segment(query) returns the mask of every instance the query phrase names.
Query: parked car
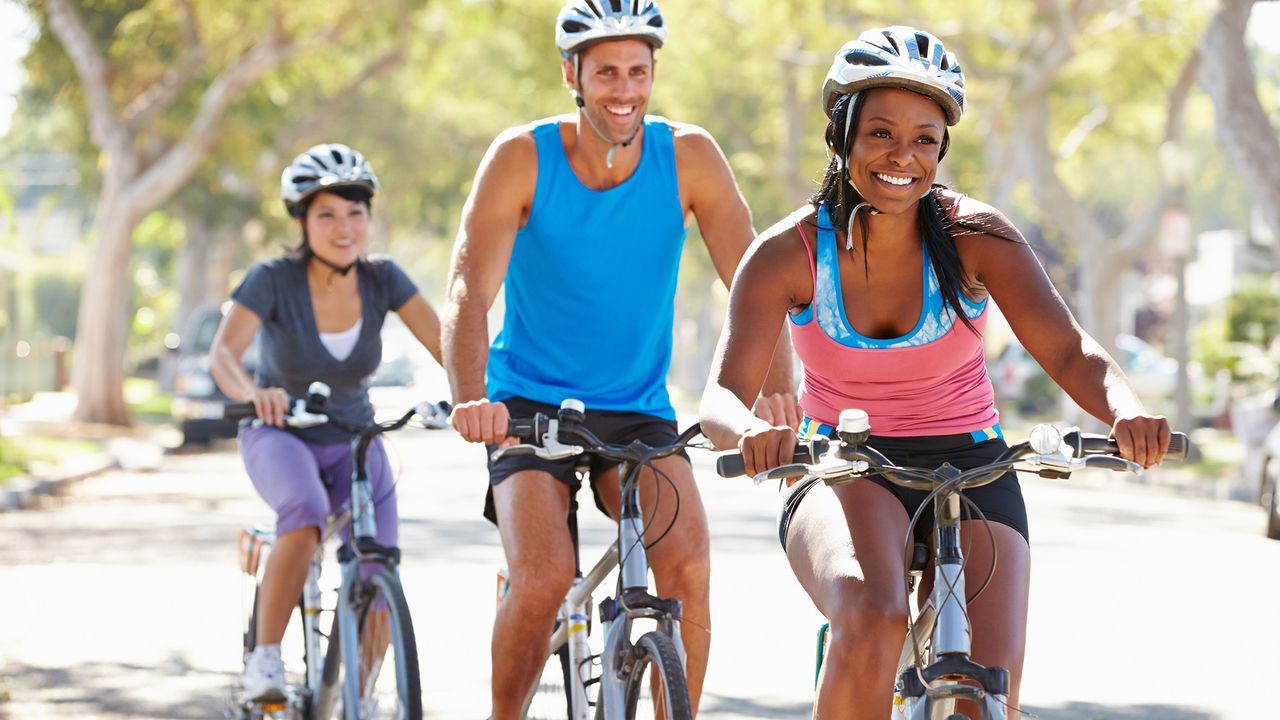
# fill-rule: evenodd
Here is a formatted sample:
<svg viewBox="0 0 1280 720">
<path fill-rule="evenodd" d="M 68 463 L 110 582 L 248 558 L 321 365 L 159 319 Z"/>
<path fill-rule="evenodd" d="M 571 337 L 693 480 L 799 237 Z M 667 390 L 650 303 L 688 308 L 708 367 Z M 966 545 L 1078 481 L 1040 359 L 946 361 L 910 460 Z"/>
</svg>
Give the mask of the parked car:
<svg viewBox="0 0 1280 720">
<path fill-rule="evenodd" d="M 1232 422 L 1235 433 L 1245 447 L 1241 471 L 1246 484 L 1258 489 L 1257 500 L 1268 512 L 1266 536 L 1280 541 L 1280 411 L 1280 397 L 1267 404 L 1264 397 L 1251 397 L 1237 401 L 1232 407 Z"/>
<path fill-rule="evenodd" d="M 1061 392 L 1020 343 L 1013 339 L 988 366 L 998 402 L 1013 404 L 1024 416 L 1050 412 L 1056 407 Z M 1155 409 L 1166 411 L 1165 405 L 1171 404 L 1177 381 L 1178 364 L 1175 359 L 1164 356 L 1149 344 L 1134 335 L 1122 334 L 1115 337 L 1116 359 L 1121 366 L 1138 396 Z M 1198 366 L 1190 365 L 1189 372 L 1193 398 L 1198 397 L 1203 384 Z"/>
<path fill-rule="evenodd" d="M 207 444 L 215 439 L 236 437 L 236 423 L 222 419 L 223 407 L 229 400 L 216 385 L 209 370 L 209 351 L 225 309 L 217 307 L 202 307 L 193 312 L 179 341 L 177 366 L 173 382 L 172 417 L 183 433 L 183 444 Z M 258 360 L 258 342 L 256 336 L 243 357 L 246 370 L 252 375 Z"/>
</svg>

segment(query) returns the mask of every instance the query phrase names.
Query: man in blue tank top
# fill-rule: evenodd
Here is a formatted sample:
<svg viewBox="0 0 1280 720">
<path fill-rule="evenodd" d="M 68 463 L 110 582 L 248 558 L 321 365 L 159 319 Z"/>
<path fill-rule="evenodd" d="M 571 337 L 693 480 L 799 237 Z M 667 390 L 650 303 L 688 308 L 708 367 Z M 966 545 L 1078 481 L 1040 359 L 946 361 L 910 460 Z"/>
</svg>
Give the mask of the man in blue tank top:
<svg viewBox="0 0 1280 720">
<path fill-rule="evenodd" d="M 666 444 L 676 437 L 675 414 L 666 391 L 677 275 L 689 214 L 696 219 L 714 265 L 727 286 L 754 233 L 750 214 L 717 143 L 702 128 L 645 114 L 654 78 L 654 52 L 667 36 L 657 5 L 652 1 L 569 0 L 557 20 L 556 42 L 563 55 L 563 79 L 578 103 L 577 113 L 512 128 L 495 139 L 478 169 L 455 247 L 444 326 L 446 362 L 455 402 L 454 425 L 468 441 L 505 444 L 508 418 L 554 412 L 564 398 L 578 398 L 587 406 L 587 424 L 604 442 Z M 574 559 L 566 522 L 574 464 L 518 455 L 491 464 L 486 516 L 497 522 L 508 564 L 510 587 L 497 613 L 493 651 L 493 719 L 518 718 L 523 698 L 540 673 L 555 615 L 574 575 Z M 651 471 L 640 481 L 647 525 L 655 536 L 672 526 L 648 554 L 661 595 L 682 600 L 689 691 L 696 711 L 709 647 L 709 543 L 706 516 L 686 457 L 674 456 L 654 464 L 674 481 L 680 497 L 660 492 Z M 758 413 L 798 425 L 789 344 L 781 341 Z M 617 467 L 593 465 L 592 484 L 598 506 L 616 519 L 618 506 Z M 502 330 L 489 348 L 487 313 L 505 281 L 505 314 Z"/>
</svg>

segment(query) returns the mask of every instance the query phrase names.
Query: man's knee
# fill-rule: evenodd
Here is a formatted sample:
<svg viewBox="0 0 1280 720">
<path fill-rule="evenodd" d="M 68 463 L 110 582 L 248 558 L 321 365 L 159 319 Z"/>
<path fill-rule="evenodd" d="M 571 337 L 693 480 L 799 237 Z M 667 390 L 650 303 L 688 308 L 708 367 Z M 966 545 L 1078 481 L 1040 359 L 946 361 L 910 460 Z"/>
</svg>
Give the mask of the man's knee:
<svg viewBox="0 0 1280 720">
<path fill-rule="evenodd" d="M 565 561 L 549 558 L 539 558 L 536 562 L 528 563 L 508 569 L 508 588 L 503 602 L 511 601 L 530 611 L 538 614 L 553 612 L 558 608 L 571 587 L 574 577 L 574 570 L 571 560 Z"/>
</svg>

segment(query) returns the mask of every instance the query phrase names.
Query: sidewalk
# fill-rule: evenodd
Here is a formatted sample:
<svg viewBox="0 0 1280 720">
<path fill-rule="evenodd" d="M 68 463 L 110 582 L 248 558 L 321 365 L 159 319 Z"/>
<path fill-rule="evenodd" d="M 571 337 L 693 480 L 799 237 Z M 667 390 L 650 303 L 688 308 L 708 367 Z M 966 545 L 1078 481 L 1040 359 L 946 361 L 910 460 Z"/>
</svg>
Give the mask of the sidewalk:
<svg viewBox="0 0 1280 720">
<path fill-rule="evenodd" d="M 144 470 L 160 467 L 165 449 L 177 446 L 181 439 L 176 430 L 166 426 L 145 426 L 125 427 L 73 421 L 72 416 L 77 402 L 74 392 L 37 392 L 30 402 L 0 408 L 0 435 L 7 438 L 40 437 L 93 441 L 100 446 L 101 452 L 75 455 L 55 464 L 33 463 L 31 476 L 13 478 L 0 486 L 0 511 L 25 508 L 38 496 L 56 494 L 70 484 L 114 467 Z"/>
</svg>

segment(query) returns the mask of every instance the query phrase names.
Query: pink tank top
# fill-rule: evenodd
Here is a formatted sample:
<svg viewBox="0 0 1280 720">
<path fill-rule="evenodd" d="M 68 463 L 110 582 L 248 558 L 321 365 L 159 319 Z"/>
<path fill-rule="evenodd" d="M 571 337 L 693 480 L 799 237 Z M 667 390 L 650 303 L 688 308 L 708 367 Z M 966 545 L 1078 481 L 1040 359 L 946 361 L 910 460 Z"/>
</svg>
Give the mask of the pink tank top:
<svg viewBox="0 0 1280 720">
<path fill-rule="evenodd" d="M 814 302 L 790 320 L 791 339 L 805 370 L 799 403 L 809 418 L 834 426 L 842 409 L 861 408 L 869 414 L 873 434 L 881 436 L 922 436 L 970 433 L 997 425 L 999 416 L 994 405 L 993 389 L 985 365 L 981 335 L 986 323 L 986 302 L 972 303 L 961 293 L 961 303 L 977 334 L 956 319 L 954 311 L 943 301 L 927 251 L 923 253 L 924 295 L 921 316 L 915 329 L 901 338 L 883 339 L 868 338 L 857 333 L 847 321 L 839 279 L 837 240 L 825 205 L 819 209 L 816 250 L 798 223 L 797 228 L 808 249 L 814 281 Z"/>
</svg>

